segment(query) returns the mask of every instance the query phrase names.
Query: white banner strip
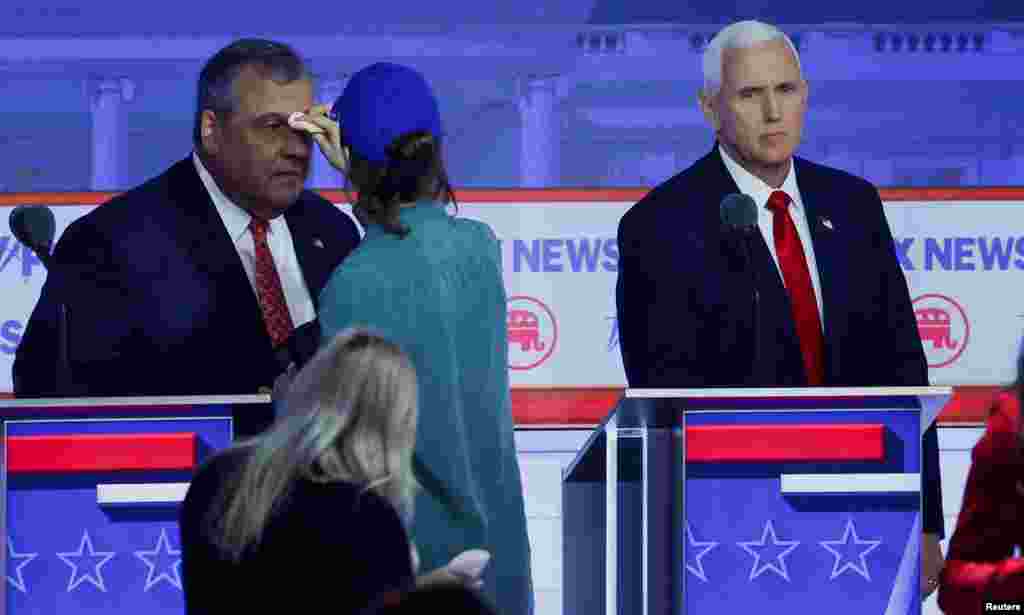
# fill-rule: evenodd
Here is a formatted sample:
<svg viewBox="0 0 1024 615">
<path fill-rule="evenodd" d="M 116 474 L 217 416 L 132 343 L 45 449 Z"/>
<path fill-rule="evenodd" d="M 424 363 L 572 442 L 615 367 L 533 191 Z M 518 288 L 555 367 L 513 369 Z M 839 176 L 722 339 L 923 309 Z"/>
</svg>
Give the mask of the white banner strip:
<svg viewBox="0 0 1024 615">
<path fill-rule="evenodd" d="M 781 479 L 781 491 L 783 495 L 838 494 L 906 493 L 915 493 L 920 491 L 920 475 L 915 473 L 867 473 L 865 474 L 782 474 Z"/>
<path fill-rule="evenodd" d="M 183 502 L 190 484 L 186 482 L 179 483 L 123 484 L 97 484 L 97 503 L 101 506 L 136 504 L 171 504 Z"/>
</svg>

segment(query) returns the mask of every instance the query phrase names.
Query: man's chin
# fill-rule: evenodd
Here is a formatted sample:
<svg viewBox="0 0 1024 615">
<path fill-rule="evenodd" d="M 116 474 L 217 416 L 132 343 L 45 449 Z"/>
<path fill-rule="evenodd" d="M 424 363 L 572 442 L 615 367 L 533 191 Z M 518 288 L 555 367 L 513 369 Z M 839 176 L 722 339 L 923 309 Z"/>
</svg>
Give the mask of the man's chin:
<svg viewBox="0 0 1024 615">
<path fill-rule="evenodd" d="M 774 149 L 760 151 L 756 157 L 757 163 L 765 167 L 778 167 L 787 164 L 794 154 L 794 150 L 790 148 L 772 148 Z"/>
<path fill-rule="evenodd" d="M 280 189 L 274 190 L 270 195 L 269 203 L 275 210 L 284 211 L 295 203 L 298 199 L 304 187 L 300 184 L 297 188 L 289 189 Z"/>
</svg>

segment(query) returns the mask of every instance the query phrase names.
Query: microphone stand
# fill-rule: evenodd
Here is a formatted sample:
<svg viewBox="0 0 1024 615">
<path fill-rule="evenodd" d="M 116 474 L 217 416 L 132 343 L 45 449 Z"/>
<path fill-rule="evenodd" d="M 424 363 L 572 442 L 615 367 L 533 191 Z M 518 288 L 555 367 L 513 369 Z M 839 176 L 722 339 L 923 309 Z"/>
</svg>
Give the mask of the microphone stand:
<svg viewBox="0 0 1024 615">
<path fill-rule="evenodd" d="M 54 268 L 49 245 L 29 246 L 47 269 L 48 281 L 54 285 L 57 302 L 57 360 L 55 384 L 56 388 L 55 397 L 69 397 L 74 395 L 74 388 L 70 361 L 69 324 L 69 312 L 66 299 L 67 294 L 65 280 L 59 267 Z"/>
<path fill-rule="evenodd" d="M 752 250 L 750 246 L 751 241 L 755 238 L 756 226 L 751 225 L 741 229 L 742 240 L 741 240 L 743 256 L 751 279 L 751 287 L 753 291 L 753 353 L 750 374 L 750 384 L 753 388 L 761 385 L 758 376 L 760 369 L 760 323 L 759 290 L 757 283 L 757 277 L 754 263 L 752 259 Z"/>
<path fill-rule="evenodd" d="M 58 304 L 58 321 L 57 325 L 58 337 L 57 391 L 63 396 L 71 396 L 73 387 L 71 373 L 69 346 L 68 308 L 62 297 Z"/>
</svg>

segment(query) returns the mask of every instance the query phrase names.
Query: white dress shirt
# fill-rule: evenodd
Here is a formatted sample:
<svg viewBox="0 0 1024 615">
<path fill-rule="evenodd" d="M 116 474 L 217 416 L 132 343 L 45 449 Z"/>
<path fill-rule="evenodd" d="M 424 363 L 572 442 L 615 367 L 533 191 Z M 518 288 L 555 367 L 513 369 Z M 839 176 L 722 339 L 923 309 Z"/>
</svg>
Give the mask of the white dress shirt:
<svg viewBox="0 0 1024 615">
<path fill-rule="evenodd" d="M 773 225 L 775 216 L 766 206 L 769 198 L 774 189 L 738 164 L 720 144 L 719 152 L 730 174 L 741 192 L 751 197 L 757 207 L 759 228 L 782 280 L 781 272 L 775 246 Z M 819 274 L 816 264 L 809 224 L 797 184 L 795 164 L 791 164 L 790 169 L 780 189 L 790 196 L 791 203 L 788 209 L 797 231 L 807 262 L 822 325 L 824 320 Z"/>
<path fill-rule="evenodd" d="M 315 308 L 301 271 L 295 251 L 292 236 L 283 214 L 269 221 L 267 241 L 283 290 L 284 295 L 294 326 L 298 327 L 315 319 Z M 249 213 L 232 202 L 220 189 L 197 155 L 193 152 L 193 160 L 199 175 L 240 257 L 244 269 L 255 292 L 255 243 L 249 225 L 252 217 Z"/>
</svg>

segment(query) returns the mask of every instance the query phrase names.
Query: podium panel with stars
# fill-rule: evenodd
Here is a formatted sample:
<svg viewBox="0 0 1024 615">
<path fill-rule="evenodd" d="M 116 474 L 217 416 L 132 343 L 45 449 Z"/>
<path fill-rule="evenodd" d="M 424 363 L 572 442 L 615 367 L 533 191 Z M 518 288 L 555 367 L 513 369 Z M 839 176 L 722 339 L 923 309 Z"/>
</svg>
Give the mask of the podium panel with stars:
<svg viewBox="0 0 1024 615">
<path fill-rule="evenodd" d="M 631 390 L 567 468 L 563 481 L 564 615 L 651 613 L 694 615 L 745 612 L 790 614 L 828 611 L 832 615 L 920 615 L 919 577 L 921 522 L 920 488 L 921 434 L 951 394 L 949 387 L 922 388 L 707 390 Z"/>
<path fill-rule="evenodd" d="M 249 403 L 267 403 L 264 396 L 230 398 L 175 398 L 118 400 L 6 401 L 0 405 L 5 430 L 4 505 L 6 545 L 3 567 L 6 577 L 6 612 L 13 615 L 44 613 L 179 614 L 184 613 L 178 512 L 193 472 L 208 455 L 232 443 L 232 413 Z"/>
</svg>

